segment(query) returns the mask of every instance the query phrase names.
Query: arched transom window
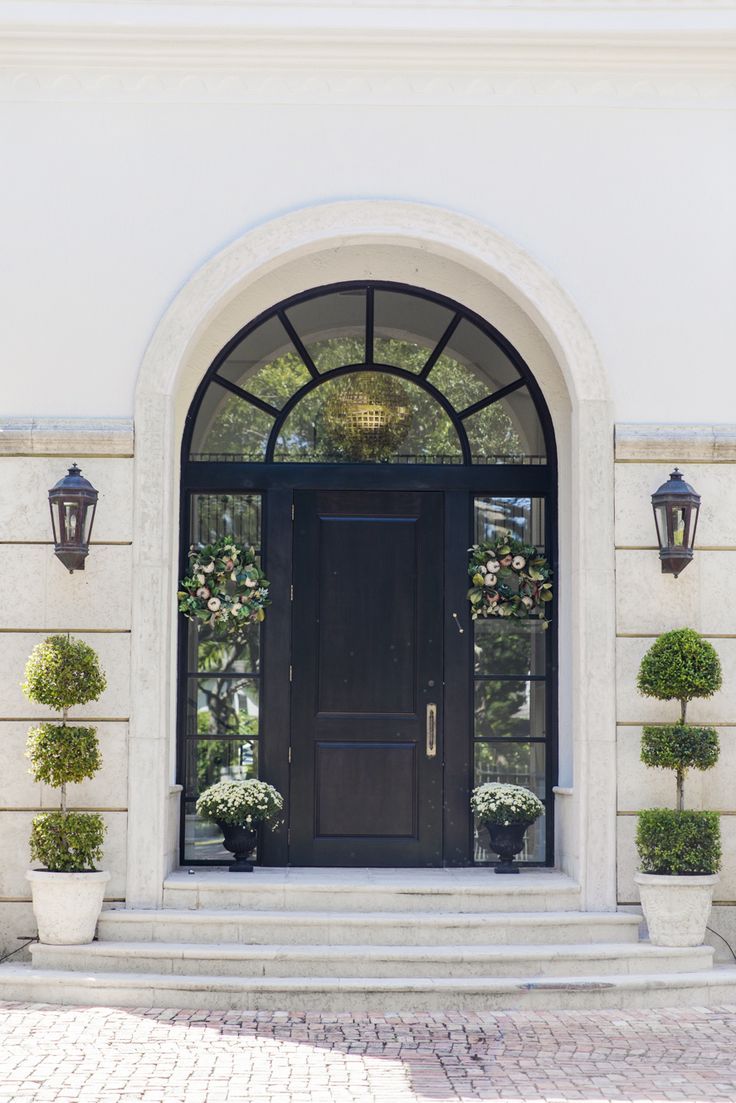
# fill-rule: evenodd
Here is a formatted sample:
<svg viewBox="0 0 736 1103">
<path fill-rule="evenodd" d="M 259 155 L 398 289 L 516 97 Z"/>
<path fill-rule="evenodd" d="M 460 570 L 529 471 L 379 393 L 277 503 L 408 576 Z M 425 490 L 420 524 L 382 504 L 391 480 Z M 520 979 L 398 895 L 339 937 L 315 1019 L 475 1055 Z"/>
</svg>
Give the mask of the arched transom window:
<svg viewBox="0 0 736 1103">
<path fill-rule="evenodd" d="M 189 461 L 216 462 L 448 464 L 546 464 L 545 438 L 535 399 L 534 384 L 517 355 L 500 334 L 472 314 L 426 292 L 390 284 L 342 284 L 306 294 L 270 311 L 236 336 L 216 359 L 196 403 L 189 448 Z"/>
</svg>

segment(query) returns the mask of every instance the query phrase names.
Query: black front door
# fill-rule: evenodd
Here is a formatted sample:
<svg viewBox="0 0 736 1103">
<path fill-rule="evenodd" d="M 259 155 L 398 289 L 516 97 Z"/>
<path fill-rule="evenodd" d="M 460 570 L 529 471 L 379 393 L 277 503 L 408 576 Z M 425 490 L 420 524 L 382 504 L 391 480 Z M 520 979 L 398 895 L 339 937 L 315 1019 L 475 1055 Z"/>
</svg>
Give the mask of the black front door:
<svg viewBox="0 0 736 1103">
<path fill-rule="evenodd" d="M 433 866 L 442 863 L 443 494 L 417 491 L 324 491 L 297 491 L 295 499 L 289 862 L 295 865 Z"/>
</svg>

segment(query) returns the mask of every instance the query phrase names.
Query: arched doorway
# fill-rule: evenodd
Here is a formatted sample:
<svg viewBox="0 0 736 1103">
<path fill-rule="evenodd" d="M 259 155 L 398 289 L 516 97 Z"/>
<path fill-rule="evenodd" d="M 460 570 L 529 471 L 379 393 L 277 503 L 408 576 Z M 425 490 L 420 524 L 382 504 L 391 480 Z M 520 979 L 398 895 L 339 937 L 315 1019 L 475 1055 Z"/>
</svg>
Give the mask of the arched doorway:
<svg viewBox="0 0 736 1103">
<path fill-rule="evenodd" d="M 181 571 L 190 544 L 228 535 L 257 547 L 271 581 L 274 600 L 266 621 L 236 647 L 188 624 L 180 630 L 179 780 L 183 786 L 181 856 L 186 863 L 220 864 L 228 858 L 213 827 L 199 822 L 193 810 L 198 791 L 221 777 L 263 776 L 288 794 L 289 822 L 261 842 L 267 864 L 350 865 L 437 865 L 487 861 L 490 856 L 470 819 L 467 796 L 474 783 L 498 779 L 529 785 L 546 800 L 547 814 L 530 836 L 527 861 L 553 863 L 553 785 L 556 779 L 556 631 L 528 621 L 470 621 L 466 597 L 468 546 L 506 530 L 555 556 L 556 460 L 550 417 L 532 374 L 514 348 L 486 321 L 447 298 L 404 285 L 365 280 L 322 287 L 280 303 L 241 330 L 219 353 L 194 398 L 183 437 Z M 437 754 L 428 753 L 427 726 L 433 708 L 437 717 Z"/>
</svg>

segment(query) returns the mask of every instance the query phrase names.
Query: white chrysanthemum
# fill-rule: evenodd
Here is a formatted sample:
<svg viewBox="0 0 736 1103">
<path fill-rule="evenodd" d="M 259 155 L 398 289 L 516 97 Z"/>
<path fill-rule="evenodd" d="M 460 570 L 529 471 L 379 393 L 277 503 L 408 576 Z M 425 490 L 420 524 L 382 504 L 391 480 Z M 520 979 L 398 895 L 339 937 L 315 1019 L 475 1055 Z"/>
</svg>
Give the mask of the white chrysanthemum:
<svg viewBox="0 0 736 1103">
<path fill-rule="evenodd" d="M 474 789 L 471 799 L 471 806 L 480 822 L 511 824 L 532 824 L 544 811 L 544 805 L 537 796 L 525 787 L 501 783 L 487 783 Z"/>
</svg>

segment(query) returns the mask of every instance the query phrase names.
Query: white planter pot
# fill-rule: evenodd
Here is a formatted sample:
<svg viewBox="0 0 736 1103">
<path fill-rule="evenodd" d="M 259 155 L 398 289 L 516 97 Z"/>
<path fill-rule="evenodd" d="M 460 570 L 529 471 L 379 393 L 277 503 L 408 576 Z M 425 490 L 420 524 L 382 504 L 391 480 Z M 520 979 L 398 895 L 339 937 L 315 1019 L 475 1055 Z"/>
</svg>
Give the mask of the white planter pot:
<svg viewBox="0 0 736 1103">
<path fill-rule="evenodd" d="M 31 870 L 26 873 L 26 878 L 31 884 L 34 914 L 37 922 L 39 941 L 44 944 L 59 945 L 85 944 L 93 941 L 97 922 L 101 910 L 106 882 L 111 878 L 108 871 L 83 872 L 77 873 Z"/>
<path fill-rule="evenodd" d="M 636 872 L 634 879 L 639 887 L 644 915 L 648 926 L 650 940 L 654 945 L 672 947 L 691 947 L 703 944 L 710 911 L 714 887 L 718 880 L 718 875 L 655 875 Z"/>
</svg>

